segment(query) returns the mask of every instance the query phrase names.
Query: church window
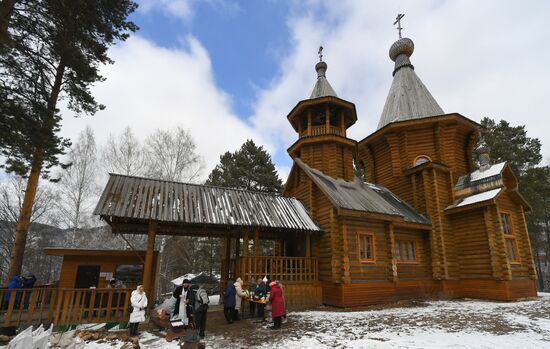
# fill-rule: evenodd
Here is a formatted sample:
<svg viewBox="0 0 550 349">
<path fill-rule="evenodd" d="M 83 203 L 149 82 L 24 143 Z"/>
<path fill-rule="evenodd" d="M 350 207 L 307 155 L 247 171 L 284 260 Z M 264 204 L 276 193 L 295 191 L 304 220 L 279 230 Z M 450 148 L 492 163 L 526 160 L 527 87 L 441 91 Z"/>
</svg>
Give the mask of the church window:
<svg viewBox="0 0 550 349">
<path fill-rule="evenodd" d="M 358 241 L 359 249 L 359 255 L 361 260 L 364 261 L 374 261 L 374 235 L 372 234 L 360 234 L 358 235 L 359 243 Z"/>
<path fill-rule="evenodd" d="M 431 162 L 431 160 L 428 156 L 424 155 L 420 155 L 416 157 L 414 161 L 414 166 L 418 166 L 425 163 L 430 162 Z"/>
<path fill-rule="evenodd" d="M 398 262 L 416 262 L 416 248 L 414 240 L 395 240 L 395 257 Z"/>
<path fill-rule="evenodd" d="M 500 214 L 502 227 L 505 239 L 507 257 L 510 262 L 514 262 L 519 263 L 520 261 L 517 245 L 516 239 L 514 233 L 513 225 L 510 213 L 501 212 Z"/>
</svg>

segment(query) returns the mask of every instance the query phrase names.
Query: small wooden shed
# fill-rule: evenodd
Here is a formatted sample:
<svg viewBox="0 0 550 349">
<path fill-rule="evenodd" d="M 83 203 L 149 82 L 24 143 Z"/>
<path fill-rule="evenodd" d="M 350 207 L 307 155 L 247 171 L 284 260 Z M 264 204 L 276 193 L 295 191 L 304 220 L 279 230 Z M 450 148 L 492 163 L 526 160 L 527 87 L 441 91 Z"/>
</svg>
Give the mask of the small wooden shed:
<svg viewBox="0 0 550 349">
<path fill-rule="evenodd" d="M 135 288 L 142 281 L 146 251 L 126 250 L 106 250 L 84 249 L 58 248 L 44 248 L 44 254 L 51 256 L 62 256 L 63 260 L 59 278 L 59 288 L 87 288 L 94 287 L 99 289 L 106 288 L 112 278 L 120 282 L 128 288 Z M 158 271 L 159 264 L 158 251 L 154 251 L 153 256 L 153 267 Z M 152 278 L 155 278 L 156 273 L 153 273 Z"/>
</svg>

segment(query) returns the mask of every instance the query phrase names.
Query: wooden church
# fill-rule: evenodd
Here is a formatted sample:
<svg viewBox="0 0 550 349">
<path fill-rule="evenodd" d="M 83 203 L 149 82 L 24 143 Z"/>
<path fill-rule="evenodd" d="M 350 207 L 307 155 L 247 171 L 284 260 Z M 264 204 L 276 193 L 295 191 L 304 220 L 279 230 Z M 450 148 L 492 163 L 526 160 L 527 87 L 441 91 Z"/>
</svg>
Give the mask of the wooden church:
<svg viewBox="0 0 550 349">
<path fill-rule="evenodd" d="M 317 80 L 310 98 L 301 101 L 288 113 L 288 120 L 299 137 L 287 150 L 294 162 L 282 196 L 278 195 L 112 174 L 94 212 L 110 225 L 114 233 L 147 234 L 148 238 L 143 277 L 145 289 L 152 291 L 154 248 L 156 235 L 207 236 L 221 238 L 224 243 L 220 291 L 233 278 L 240 277 L 246 280 L 266 276 L 284 282 L 287 303 L 291 306 L 311 306 L 323 304 L 343 307 L 358 306 L 412 298 L 439 298 L 468 297 L 501 300 L 511 300 L 536 296 L 536 274 L 524 214 L 530 208 L 518 191 L 517 179 L 507 163 L 491 164 L 489 150 L 480 137 L 480 125 L 457 113 L 445 113 L 416 74 L 410 59 L 415 47 L 411 39 L 401 38 L 390 47 L 389 56 L 395 62 L 393 81 L 376 131 L 358 142 L 347 137 L 347 131 L 357 120 L 356 105 L 337 96 L 326 77 L 327 64 L 321 60 L 316 66 Z M 259 240 L 272 240 L 274 249 L 267 253 L 260 247 Z M 354 163 L 364 172 L 364 179 L 355 176 Z M 480 164 L 479 170 L 474 165 L 474 156 Z"/>
<path fill-rule="evenodd" d="M 294 161 L 284 192 L 285 196 L 297 197 L 304 202 L 313 218 L 325 232 L 313 243 L 313 254 L 319 258 L 319 277 L 322 284 L 323 303 L 338 306 L 357 306 L 413 297 L 467 297 L 507 300 L 536 296 L 536 275 L 524 213 L 531 208 L 519 192 L 516 178 L 507 163 L 491 164 L 489 150 L 479 136 L 480 125 L 459 113 L 445 113 L 419 78 L 410 60 L 415 46 L 410 38 L 401 38 L 390 47 L 389 56 L 395 62 L 392 84 L 376 131 L 359 141 L 346 137 L 346 130 L 357 121 L 355 104 L 338 97 L 326 78 L 327 64 L 321 60 L 316 66 L 317 80 L 310 98 L 299 102 L 287 116 L 299 139 L 287 150 Z M 364 171 L 364 181 L 354 177 L 354 163 Z M 479 159 L 480 168 L 475 170 L 473 158 Z"/>
</svg>

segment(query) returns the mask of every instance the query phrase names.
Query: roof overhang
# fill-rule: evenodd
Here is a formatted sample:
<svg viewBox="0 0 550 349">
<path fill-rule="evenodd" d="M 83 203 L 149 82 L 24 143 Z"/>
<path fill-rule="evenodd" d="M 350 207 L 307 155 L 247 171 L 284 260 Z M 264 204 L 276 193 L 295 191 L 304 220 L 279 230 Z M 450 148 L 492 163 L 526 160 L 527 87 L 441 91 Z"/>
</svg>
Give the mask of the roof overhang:
<svg viewBox="0 0 550 349">
<path fill-rule="evenodd" d="M 476 129 L 482 125 L 458 113 L 449 113 L 451 114 L 446 114 L 421 118 L 393 122 L 386 125 L 358 142 L 359 146 L 375 141 L 384 135 L 390 132 L 401 130 L 404 128 L 408 128 L 419 125 L 428 124 L 435 124 L 443 122 L 449 123 L 454 122 Z"/>
<path fill-rule="evenodd" d="M 44 254 L 50 256 L 113 256 L 111 257 L 120 256 L 137 256 L 135 255 L 145 256 L 146 251 L 142 250 L 117 250 L 95 249 L 89 249 L 67 248 L 59 248 L 47 247 L 43 249 Z M 154 253 L 158 253 L 158 251 L 154 251 Z"/>
</svg>

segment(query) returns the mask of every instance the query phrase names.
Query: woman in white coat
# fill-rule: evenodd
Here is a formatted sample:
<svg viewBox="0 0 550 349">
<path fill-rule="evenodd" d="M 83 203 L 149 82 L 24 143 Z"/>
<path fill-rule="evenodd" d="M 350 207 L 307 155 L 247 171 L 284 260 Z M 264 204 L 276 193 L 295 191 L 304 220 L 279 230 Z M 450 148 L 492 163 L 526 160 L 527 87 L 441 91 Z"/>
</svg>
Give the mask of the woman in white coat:
<svg viewBox="0 0 550 349">
<path fill-rule="evenodd" d="M 145 314 L 148 301 L 142 285 L 138 285 L 136 290 L 132 292 L 130 301 L 133 309 L 130 315 L 129 324 L 129 336 L 137 336 L 139 323 L 145 321 Z"/>
</svg>

